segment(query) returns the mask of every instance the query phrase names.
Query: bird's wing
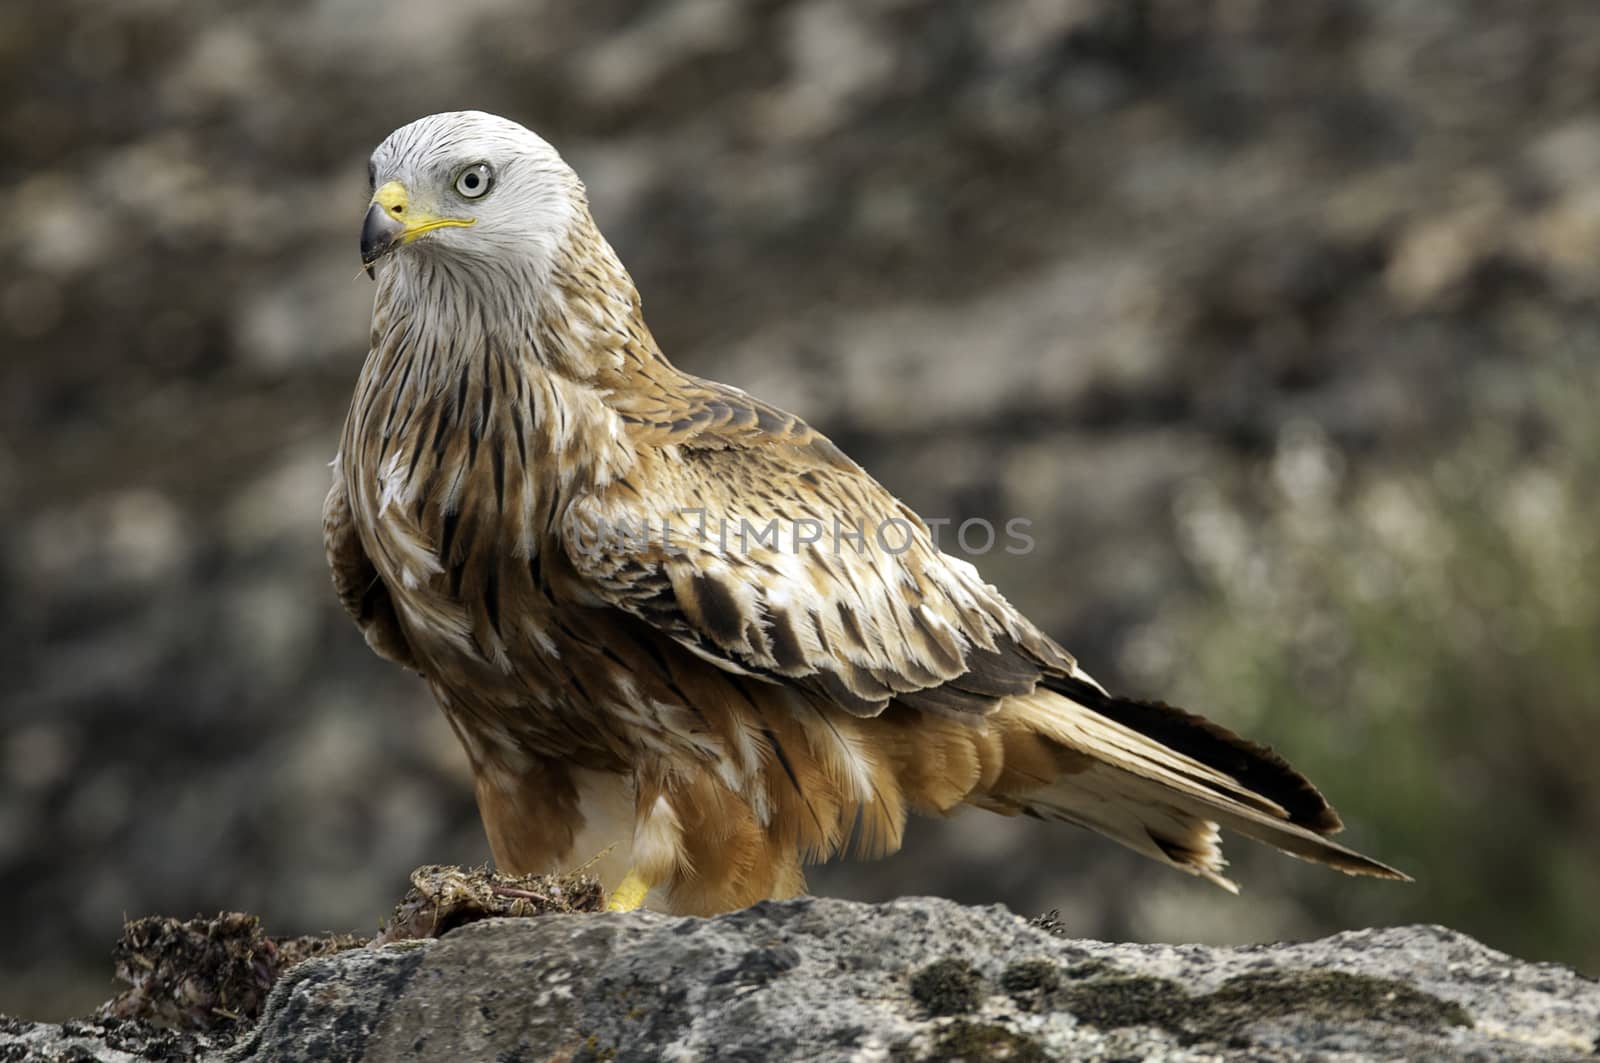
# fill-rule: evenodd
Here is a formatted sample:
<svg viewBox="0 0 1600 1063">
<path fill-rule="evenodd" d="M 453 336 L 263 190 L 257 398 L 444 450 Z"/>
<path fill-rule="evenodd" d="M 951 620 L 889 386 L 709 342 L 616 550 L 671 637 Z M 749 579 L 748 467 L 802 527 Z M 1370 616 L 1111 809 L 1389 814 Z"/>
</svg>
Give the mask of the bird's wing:
<svg viewBox="0 0 1600 1063">
<path fill-rule="evenodd" d="M 415 670 L 421 670 L 398 620 L 389 590 L 364 549 L 351 514 L 343 477 L 335 462 L 334 481 L 323 506 L 323 539 L 334 585 L 341 603 L 361 629 L 370 647 L 381 656 Z"/>
<path fill-rule="evenodd" d="M 625 609 L 725 670 L 808 687 L 858 715 L 876 715 L 893 699 L 931 711 L 953 714 L 987 713 L 1004 697 L 1032 691 L 1043 673 L 1074 675 L 1073 659 L 1014 610 L 969 564 L 939 552 L 924 522 L 805 422 L 725 385 L 685 378 L 673 396 L 645 398 L 619 409 L 641 460 L 634 474 L 574 500 L 562 520 L 563 541 L 577 578 L 573 599 Z"/>
</svg>

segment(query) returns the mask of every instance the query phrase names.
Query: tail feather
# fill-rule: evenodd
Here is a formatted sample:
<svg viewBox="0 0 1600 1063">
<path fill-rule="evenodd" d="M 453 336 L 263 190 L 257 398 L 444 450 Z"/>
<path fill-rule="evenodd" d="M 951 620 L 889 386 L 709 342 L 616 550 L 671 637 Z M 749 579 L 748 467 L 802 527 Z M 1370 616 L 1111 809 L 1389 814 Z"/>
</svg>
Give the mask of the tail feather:
<svg viewBox="0 0 1600 1063">
<path fill-rule="evenodd" d="M 1082 673 L 1069 677 L 1046 677 L 1045 685 L 1076 704 L 1219 771 L 1251 795 L 1271 801 L 1291 822 L 1321 834 L 1335 833 L 1343 828 L 1339 817 L 1320 792 L 1273 749 L 1249 741 L 1210 720 L 1160 702 L 1147 702 L 1112 696 Z"/>
<path fill-rule="evenodd" d="M 1042 785 L 1021 786 L 1004 774 L 982 805 L 1068 822 L 1096 831 L 1148 857 L 1237 892 L 1237 886 L 1224 876 L 1219 825 L 1293 855 L 1349 873 L 1401 880 L 1409 876 L 1324 837 L 1342 828 L 1337 814 L 1309 782 L 1272 750 L 1249 743 L 1214 723 L 1170 707 L 1113 698 L 1086 679 L 1072 679 L 1004 702 L 999 716 L 1006 747 L 1031 748 L 1043 737 L 1055 749 L 1059 762 L 1054 778 Z"/>
<path fill-rule="evenodd" d="M 1231 893 L 1239 893 L 1238 885 L 1222 873 L 1227 863 L 1223 856 L 1218 825 L 1174 806 L 1163 794 L 1152 800 L 1149 783 L 1130 774 L 1098 764 L 1076 775 L 1063 776 L 1044 790 L 1029 795 L 1021 810 L 1032 816 L 1065 822 L 1096 832 L 1148 858 L 1208 880 Z"/>
</svg>

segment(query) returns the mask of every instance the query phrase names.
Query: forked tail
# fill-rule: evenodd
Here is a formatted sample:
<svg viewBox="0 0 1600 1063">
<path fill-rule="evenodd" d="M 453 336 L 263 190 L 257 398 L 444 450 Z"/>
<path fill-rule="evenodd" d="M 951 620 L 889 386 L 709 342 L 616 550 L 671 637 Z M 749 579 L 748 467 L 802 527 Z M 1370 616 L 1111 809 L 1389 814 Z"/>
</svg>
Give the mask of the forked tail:
<svg viewBox="0 0 1600 1063">
<path fill-rule="evenodd" d="M 1218 725 L 1168 705 L 1111 697 L 1089 679 L 1050 677 L 1032 694 L 1007 699 L 994 721 L 1002 729 L 1005 765 L 994 785 L 971 802 L 996 810 L 1070 822 L 1102 834 L 1142 854 L 1236 892 L 1238 886 L 1225 877 L 1218 827 L 1225 827 L 1303 859 L 1331 866 L 1347 873 L 1410 881 L 1404 873 L 1327 839 L 1343 827 L 1337 814 L 1311 783 L 1271 749 L 1247 741 Z"/>
</svg>

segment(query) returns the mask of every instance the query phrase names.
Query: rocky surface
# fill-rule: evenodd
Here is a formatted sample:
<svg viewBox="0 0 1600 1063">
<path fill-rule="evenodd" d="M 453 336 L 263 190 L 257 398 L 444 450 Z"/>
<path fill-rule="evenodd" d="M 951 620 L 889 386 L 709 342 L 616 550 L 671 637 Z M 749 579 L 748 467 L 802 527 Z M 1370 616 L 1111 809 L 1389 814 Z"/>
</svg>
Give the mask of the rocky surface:
<svg viewBox="0 0 1600 1063">
<path fill-rule="evenodd" d="M 970 908 L 939 900 L 911 899 L 880 905 L 811 899 L 762 905 L 706 921 L 648 914 L 560 915 L 475 922 L 437 939 L 343 952 L 295 966 L 275 986 L 260 1022 L 224 1053 L 232 1061 L 465 1059 L 603 1061 L 692 1060 L 1116 1060 L 1576 1060 L 1593 1058 L 1600 1032 L 1600 985 L 1560 966 L 1523 963 L 1444 928 L 1421 926 L 1351 932 L 1300 944 L 1229 948 L 1111 944 L 1067 938 L 1061 928 L 1024 920 L 999 907 Z M 0 1059 L 224 1058 L 220 1046 L 175 1033 L 158 1043 L 138 1027 L 76 1024 L 64 1028 L 13 1023 L 0 1028 Z"/>
<path fill-rule="evenodd" d="M 218 1057 L 229 1043 L 200 1033 L 179 1031 L 158 1027 L 141 1021 L 116 1019 L 72 1020 L 60 1023 L 31 1022 L 0 1016 L 0 1058 L 9 1063 L 135 1063 L 142 1060 L 157 1063 L 181 1063 Z"/>
<path fill-rule="evenodd" d="M 1559 344 L 1590 358 L 1600 331 L 1600 5 L 1582 1 L 1431 0 L 940 2 L 936 0 L 603 0 L 588 4 L 343 0 L 273 4 L 22 0 L 0 13 L 0 347 L 0 890 L 0 1003 L 15 1013 L 61 1017 L 103 998 L 104 949 L 126 912 L 252 910 L 287 933 L 362 926 L 421 860 L 475 862 L 486 855 L 462 758 L 419 681 L 374 658 L 333 601 L 321 555 L 317 512 L 365 337 L 371 290 L 355 261 L 368 151 L 392 128 L 427 111 L 474 105 L 517 117 L 548 135 L 586 178 L 598 219 L 637 278 L 649 320 L 672 359 L 803 413 L 929 517 L 1033 520 L 1036 552 L 975 558 L 987 575 L 1114 687 L 1140 679 L 1138 633 L 1195 585 L 1176 515 L 1193 483 L 1250 484 L 1286 435 L 1311 424 L 1355 476 L 1446 449 L 1465 426 L 1494 420 L 1531 446 L 1544 436 L 1538 360 Z M 1319 776 L 1351 821 L 1353 841 L 1416 872 L 1418 888 L 1374 897 L 1271 869 L 1245 877 L 1262 902 L 1225 906 L 1107 846 L 1044 825 L 979 819 L 915 827 L 901 859 L 817 873 L 817 889 L 877 899 L 915 890 L 1071 913 L 1076 926 L 1102 935 L 1246 940 L 1321 933 L 1340 925 L 1439 919 L 1429 883 L 1483 881 L 1455 855 L 1472 851 L 1520 875 L 1524 861 L 1450 834 L 1432 867 L 1405 862 L 1435 829 L 1379 831 L 1358 806 L 1369 752 L 1340 718 L 1348 778 Z M 1533 817 L 1558 824 L 1582 850 L 1594 802 L 1534 764 L 1532 785 L 1464 772 L 1437 793 L 1540 793 Z M 1462 918 L 1487 935 L 1546 905 L 1508 882 Z M 1596 873 L 1565 863 L 1535 877 L 1592 896 Z M 1446 815 L 1518 839 L 1524 825 L 1451 807 Z M 1479 655 L 1514 640 L 1487 627 Z M 1224 698 L 1195 708 L 1232 720 Z"/>
<path fill-rule="evenodd" d="M 572 1059 L 888 1059 L 1203 1058 L 1496 1059 L 1590 1058 L 1600 1031 L 1600 987 L 1560 967 L 1522 964 L 1458 934 L 1430 926 L 1349 933 L 1309 944 L 1235 949 L 1100 944 L 1057 937 L 1000 908 L 972 909 L 937 900 L 905 900 L 882 906 L 809 900 L 771 904 L 708 921 L 641 916 L 483 923 L 403 955 L 354 955 L 303 965 L 275 992 L 263 1021 L 235 1059 L 301 1059 L 319 1049 L 374 1060 L 567 1056 Z"/>
</svg>

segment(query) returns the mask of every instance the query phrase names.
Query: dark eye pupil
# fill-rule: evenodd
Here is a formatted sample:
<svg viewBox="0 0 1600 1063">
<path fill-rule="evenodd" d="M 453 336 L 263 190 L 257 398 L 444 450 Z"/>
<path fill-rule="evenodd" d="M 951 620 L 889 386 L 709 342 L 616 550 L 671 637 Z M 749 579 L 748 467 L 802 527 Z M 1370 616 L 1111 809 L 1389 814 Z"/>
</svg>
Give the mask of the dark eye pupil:
<svg viewBox="0 0 1600 1063">
<path fill-rule="evenodd" d="M 477 188 L 479 181 L 477 174 L 468 174 L 465 178 L 465 183 L 468 188 Z"/>
</svg>

